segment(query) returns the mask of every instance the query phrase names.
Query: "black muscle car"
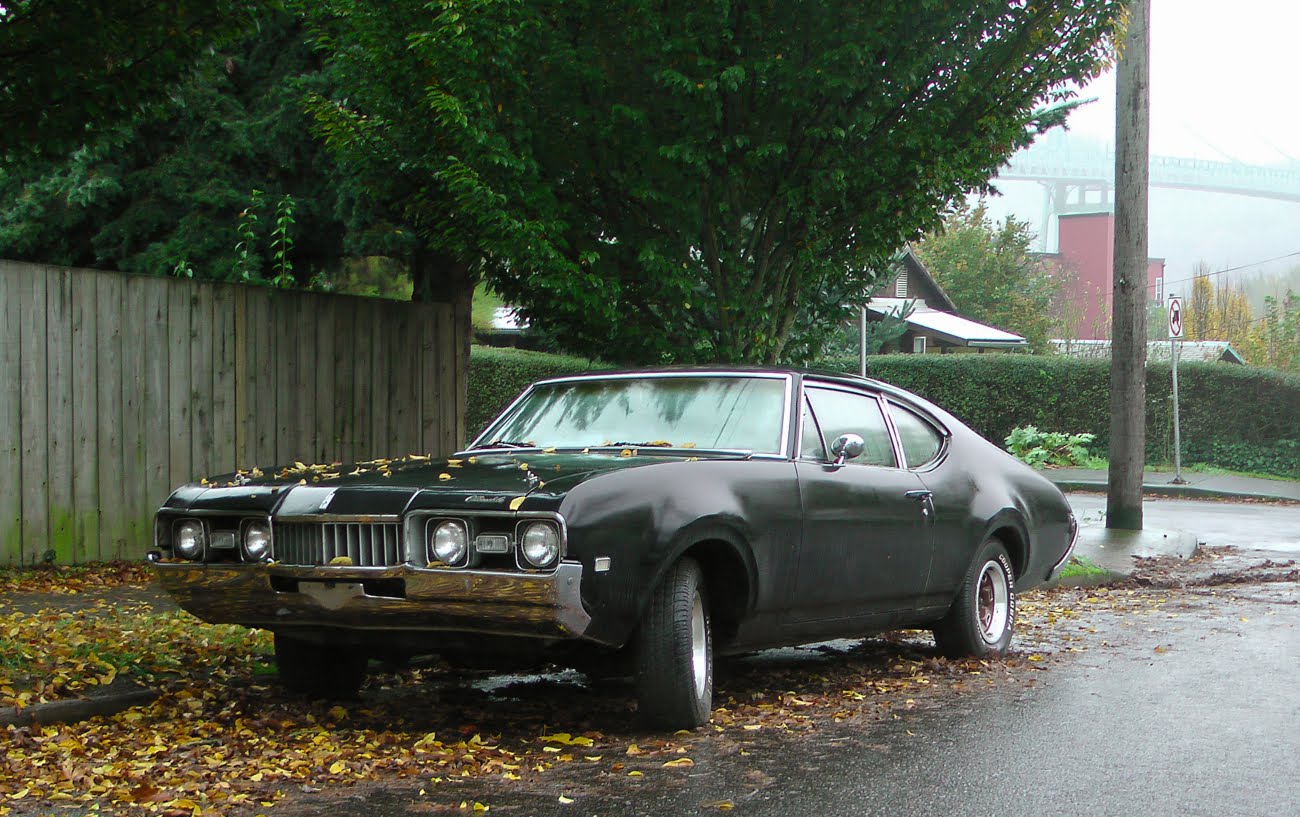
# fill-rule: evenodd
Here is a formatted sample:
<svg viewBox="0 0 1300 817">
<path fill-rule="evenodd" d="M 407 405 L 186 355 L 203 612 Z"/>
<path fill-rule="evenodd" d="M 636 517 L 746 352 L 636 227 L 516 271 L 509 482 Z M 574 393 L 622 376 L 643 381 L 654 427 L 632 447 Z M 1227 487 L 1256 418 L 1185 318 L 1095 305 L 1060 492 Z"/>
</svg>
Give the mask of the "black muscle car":
<svg viewBox="0 0 1300 817">
<path fill-rule="evenodd" d="M 557 378 L 532 385 L 464 451 L 442 461 L 418 456 L 334 466 L 296 464 L 279 470 L 239 472 L 177 489 L 156 516 L 154 561 L 162 584 L 186 610 L 209 622 L 234 623 L 273 630 L 281 681 L 290 689 L 316 695 L 355 695 L 372 655 L 437 652 L 453 662 L 500 658 L 573 661 L 604 651 L 633 660 L 639 712 L 651 723 L 672 728 L 697 726 L 710 719 L 714 655 L 906 628 L 932 628 L 939 651 L 951 656 L 1002 654 L 1012 638 L 1017 590 L 1038 585 L 1063 568 L 1078 529 L 1065 498 L 1049 481 L 991 444 L 937 406 L 888 384 L 852 376 L 784 370 L 673 369 Z"/>
</svg>

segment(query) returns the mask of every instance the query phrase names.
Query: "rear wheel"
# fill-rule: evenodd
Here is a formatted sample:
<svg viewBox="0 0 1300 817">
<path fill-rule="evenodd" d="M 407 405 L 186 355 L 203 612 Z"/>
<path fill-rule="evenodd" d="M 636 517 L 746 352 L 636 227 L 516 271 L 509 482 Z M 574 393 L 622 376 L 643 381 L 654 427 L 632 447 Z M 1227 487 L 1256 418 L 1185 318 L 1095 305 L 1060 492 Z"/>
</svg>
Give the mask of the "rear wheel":
<svg viewBox="0 0 1300 817">
<path fill-rule="evenodd" d="M 985 542 L 967 574 L 950 610 L 934 629 L 935 642 L 941 653 L 951 658 L 1003 655 L 1009 647 L 1014 631 L 1016 599 L 1013 569 L 1005 546 L 995 538 Z"/>
<path fill-rule="evenodd" d="M 643 719 L 652 726 L 672 729 L 697 727 L 707 722 L 711 712 L 713 684 L 713 658 L 711 624 L 702 570 L 694 559 L 684 558 L 673 566 L 654 592 L 637 637 L 636 686 L 639 710 Z"/>
<path fill-rule="evenodd" d="M 276 632 L 274 636 L 275 655 L 281 684 L 287 691 L 315 698 L 345 699 L 355 697 L 365 679 L 368 660 L 366 654 L 357 647 L 315 643 Z"/>
</svg>

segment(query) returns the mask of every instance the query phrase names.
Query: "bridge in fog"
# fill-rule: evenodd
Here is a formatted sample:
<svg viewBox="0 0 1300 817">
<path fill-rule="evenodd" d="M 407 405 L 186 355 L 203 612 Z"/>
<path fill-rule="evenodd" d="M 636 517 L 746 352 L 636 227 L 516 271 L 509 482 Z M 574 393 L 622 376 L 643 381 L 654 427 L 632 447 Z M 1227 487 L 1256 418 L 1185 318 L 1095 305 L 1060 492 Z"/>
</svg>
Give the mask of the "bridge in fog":
<svg viewBox="0 0 1300 817">
<path fill-rule="evenodd" d="M 1113 204 L 1114 149 L 1074 144 L 1065 149 L 1063 140 L 1047 138 L 1018 153 L 996 178 L 1001 181 L 1032 181 L 1044 186 L 1049 200 L 1045 203 L 1050 211 L 1058 214 L 1099 209 Z M 1300 203 L 1300 164 L 1289 167 L 1255 166 L 1241 163 L 1160 156 L 1151 156 L 1150 161 L 1150 183 L 1152 187 L 1219 193 Z"/>
</svg>

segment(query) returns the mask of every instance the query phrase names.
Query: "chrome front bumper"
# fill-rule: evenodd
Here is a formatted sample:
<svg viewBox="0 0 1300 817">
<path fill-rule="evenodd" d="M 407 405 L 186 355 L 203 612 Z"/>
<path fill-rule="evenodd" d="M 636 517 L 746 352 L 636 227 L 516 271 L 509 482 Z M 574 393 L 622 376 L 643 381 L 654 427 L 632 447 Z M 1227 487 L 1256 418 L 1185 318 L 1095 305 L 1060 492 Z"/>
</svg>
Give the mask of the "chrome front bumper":
<svg viewBox="0 0 1300 817">
<path fill-rule="evenodd" d="M 476 570 L 424 569 L 404 566 L 386 568 L 306 567 L 254 564 L 200 564 L 163 561 L 151 557 L 162 587 L 187 611 L 210 623 L 227 623 L 270 629 L 324 628 L 360 631 L 450 632 L 552 639 L 580 638 L 592 621 L 580 601 L 581 564 L 564 562 L 550 575 Z"/>
</svg>

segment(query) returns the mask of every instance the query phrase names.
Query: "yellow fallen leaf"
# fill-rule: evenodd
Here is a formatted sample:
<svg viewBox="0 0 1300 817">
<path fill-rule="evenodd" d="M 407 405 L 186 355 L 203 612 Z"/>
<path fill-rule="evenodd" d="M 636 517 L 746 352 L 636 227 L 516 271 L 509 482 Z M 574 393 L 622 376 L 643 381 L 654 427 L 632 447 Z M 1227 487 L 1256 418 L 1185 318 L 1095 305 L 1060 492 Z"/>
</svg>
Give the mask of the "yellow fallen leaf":
<svg viewBox="0 0 1300 817">
<path fill-rule="evenodd" d="M 628 772 L 628 776 L 643 776 L 643 773 L 639 771 L 634 770 Z"/>
<path fill-rule="evenodd" d="M 632 449 L 623 449 L 619 452 L 621 457 L 632 457 L 636 452 Z"/>
<path fill-rule="evenodd" d="M 556 453 L 556 447 L 548 447 L 543 449 L 543 453 Z"/>
<path fill-rule="evenodd" d="M 519 464 L 519 470 L 524 470 L 524 471 L 528 470 L 529 466 L 528 463 L 524 462 Z"/>
<path fill-rule="evenodd" d="M 446 481 L 452 479 L 451 475 L 447 473 L 440 473 L 438 477 L 439 481 Z"/>
<path fill-rule="evenodd" d="M 662 767 L 668 768 L 685 767 L 691 767 L 695 765 L 692 759 L 688 757 L 682 757 L 663 763 Z"/>
<path fill-rule="evenodd" d="M 520 496 L 511 500 L 509 504 L 509 509 L 512 511 L 518 510 L 525 500 L 525 496 Z"/>
<path fill-rule="evenodd" d="M 563 795 L 559 795 L 558 802 L 562 804 L 571 804 L 575 801 L 571 798 L 567 797 Z"/>
<path fill-rule="evenodd" d="M 354 564 L 351 558 L 347 556 L 338 556 L 331 559 L 329 565 L 350 566 Z"/>
<path fill-rule="evenodd" d="M 462 460 L 458 459 L 448 459 L 446 465 L 450 468 L 457 468 L 462 466 Z"/>
<path fill-rule="evenodd" d="M 490 810 L 491 807 L 479 802 L 475 802 L 472 809 L 476 812 L 486 812 Z"/>
<path fill-rule="evenodd" d="M 335 761 L 329 768 L 329 772 L 332 774 L 338 774 L 346 769 L 346 765 L 341 761 Z"/>
</svg>

